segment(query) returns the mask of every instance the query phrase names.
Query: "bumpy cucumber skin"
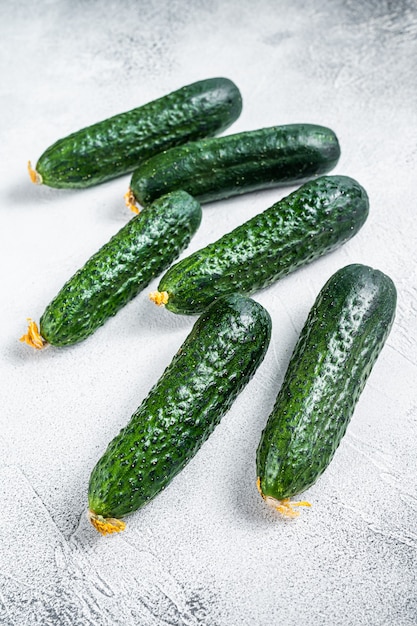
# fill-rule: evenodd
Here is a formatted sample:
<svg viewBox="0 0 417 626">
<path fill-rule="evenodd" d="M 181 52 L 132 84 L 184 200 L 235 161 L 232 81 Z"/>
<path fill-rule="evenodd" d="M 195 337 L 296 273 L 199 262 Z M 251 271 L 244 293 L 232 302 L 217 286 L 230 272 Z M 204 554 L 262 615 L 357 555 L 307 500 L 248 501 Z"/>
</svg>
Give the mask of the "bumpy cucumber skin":
<svg viewBox="0 0 417 626">
<path fill-rule="evenodd" d="M 271 317 L 261 305 L 248 298 L 234 294 L 212 304 L 196 322 L 191 332 L 160 379 L 132 417 L 129 423 L 110 444 L 92 472 L 89 485 L 89 507 L 92 512 L 105 517 L 119 518 L 138 509 L 155 497 L 193 457 L 229 408 L 236 397 L 249 381 L 262 361 L 269 345 L 271 330 Z"/>
<path fill-rule="evenodd" d="M 115 116 L 80 130 L 54 143 L 42 154 L 37 163 L 36 169 L 44 184 L 57 188 L 82 188 L 91 186 L 130 172 L 142 161 L 163 150 L 176 145 L 216 134 L 226 129 L 239 117 L 242 107 L 241 95 L 235 84 L 228 79 L 220 77 L 196 82 L 135 109 Z"/>
<path fill-rule="evenodd" d="M 194 314 L 203 310 L 209 303 L 222 294 L 236 292 L 251 294 L 320 256 L 337 248 L 353 236 L 363 225 L 368 215 L 369 203 L 365 190 L 353 179 L 343 176 L 324 176 L 306 184 L 268 209 L 214 242 L 176 263 L 161 278 L 158 289 L 168 293 L 167 308 L 172 312 L 184 314 Z"/>
<path fill-rule="evenodd" d="M 391 279 L 381 272 L 366 266 L 356 264 L 344 267 L 331 277 L 321 291 L 311 310 L 296 346 L 274 407 L 263 432 L 257 452 L 257 470 L 263 495 L 280 500 L 297 495 L 313 485 L 329 464 L 345 432 L 365 383 L 390 331 L 395 316 L 396 300 L 396 289 Z"/>
<path fill-rule="evenodd" d="M 186 192 L 180 191 L 163 196 L 132 219 L 119 231 L 73 275 L 47 307 L 40 320 L 40 333 L 48 343 L 57 346 L 65 346 L 81 341 L 90 335 L 110 317 L 134 297 L 155 277 L 168 267 L 187 245 L 200 224 L 202 212 L 200 204 Z"/>
<path fill-rule="evenodd" d="M 340 156 L 340 149 L 337 137 L 333 131 L 325 127 L 307 124 L 294 124 L 273 127 L 189 143 L 160 153 L 139 165 L 132 175 L 130 188 L 138 203 L 144 206 L 160 195 L 176 189 L 184 189 L 202 202 L 207 202 L 265 188 L 300 183 L 330 171 L 336 164 Z"/>
</svg>

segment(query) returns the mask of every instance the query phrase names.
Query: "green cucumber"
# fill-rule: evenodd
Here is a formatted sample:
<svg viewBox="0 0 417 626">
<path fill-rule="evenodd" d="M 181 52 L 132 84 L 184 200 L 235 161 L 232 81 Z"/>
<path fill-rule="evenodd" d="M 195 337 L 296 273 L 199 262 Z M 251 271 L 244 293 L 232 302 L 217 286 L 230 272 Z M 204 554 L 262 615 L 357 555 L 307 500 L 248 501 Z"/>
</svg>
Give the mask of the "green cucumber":
<svg viewBox="0 0 417 626">
<path fill-rule="evenodd" d="M 157 291 L 149 296 L 158 304 L 164 304 L 172 313 L 195 314 L 201 311 L 212 301 L 225 293 L 240 292 L 248 295 L 268 285 L 299 267 L 340 246 L 354 235 L 362 226 L 368 215 L 369 202 L 365 190 L 353 179 L 343 176 L 325 176 L 309 182 L 272 206 L 214 242 L 176 263 L 161 278 Z"/>
<path fill-rule="evenodd" d="M 125 528 L 121 518 L 143 506 L 163 490 L 196 453 L 253 375 L 263 359 L 270 341 L 271 321 L 269 314 L 261 305 L 246 297 L 234 294 L 214 302 L 196 322 L 192 330 L 166 370 L 132 417 L 129 423 L 113 440 L 93 470 L 89 484 L 89 519 L 103 535 Z"/>
<path fill-rule="evenodd" d="M 309 314 L 294 351 L 274 407 L 263 432 L 257 452 L 258 487 L 263 497 L 285 514 L 294 515 L 293 505 L 287 500 L 311 487 L 328 466 L 345 432 L 365 383 L 390 331 L 394 319 L 396 306 L 396 289 L 391 279 L 381 272 L 360 264 L 343 267 L 331 277 L 320 292 Z"/>
<path fill-rule="evenodd" d="M 130 194 L 140 205 L 145 206 L 164 193 L 177 189 L 185 189 L 202 203 L 279 185 L 291 185 L 302 182 L 330 171 L 337 164 L 340 154 L 339 142 L 333 131 L 325 127 L 307 124 L 294 124 L 285 126 L 278 126 L 193 142 L 162 152 L 138 165 L 131 178 Z"/>
<path fill-rule="evenodd" d="M 91 186 L 130 172 L 144 160 L 163 150 L 191 140 L 195 140 L 221 132 L 233 123 L 240 115 L 242 104 L 240 92 L 234 83 L 228 79 L 220 77 L 195 82 L 149 103 L 82 129 L 54 143 L 39 158 L 35 170 L 29 169 L 32 181 L 58 188 L 82 188 Z"/>
<path fill-rule="evenodd" d="M 30 321 L 29 332 L 20 339 L 37 348 L 42 348 L 45 342 L 57 346 L 71 345 L 84 339 L 90 335 L 109 318 L 134 297 L 156 276 L 166 269 L 187 245 L 200 224 L 201 218 L 201 205 L 185 191 L 177 191 L 162 197 L 133 218 L 117 233 L 75 273 L 46 308 L 40 320 L 40 336 L 35 322 Z"/>
</svg>

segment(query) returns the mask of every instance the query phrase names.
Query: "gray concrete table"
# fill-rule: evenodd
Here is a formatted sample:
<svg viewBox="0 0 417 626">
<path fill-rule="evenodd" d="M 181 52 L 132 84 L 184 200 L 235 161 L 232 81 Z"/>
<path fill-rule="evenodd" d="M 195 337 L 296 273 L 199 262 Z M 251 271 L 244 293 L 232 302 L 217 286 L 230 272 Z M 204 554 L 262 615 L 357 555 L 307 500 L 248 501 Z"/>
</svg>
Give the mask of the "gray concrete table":
<svg viewBox="0 0 417 626">
<path fill-rule="evenodd" d="M 411 0 L 395 2 L 234 0 L 203 2 L 197 0 L 97 2 L 39 0 L 1 5 L 1 208 L 0 249 L 2 255 L 0 489 L 0 624 L 7 626 L 57 625 L 62 626 L 268 626 L 276 624 L 322 626 L 411 626 L 416 624 L 417 470 L 416 244 L 417 90 L 417 3 Z M 86 520 L 87 484 L 93 465 L 148 392 L 190 330 L 195 318 L 176 316 L 151 304 L 146 290 L 88 340 L 74 347 L 36 353 L 18 341 L 29 316 L 38 319 L 47 303 L 76 269 L 131 217 L 123 202 L 129 176 L 86 191 L 60 191 L 31 185 L 25 168 L 53 141 L 81 127 L 139 105 L 193 81 L 220 74 L 235 80 L 242 92 L 245 108 L 230 132 L 295 122 L 329 125 L 338 134 L 343 154 L 334 172 L 354 177 L 369 191 L 370 217 L 360 233 L 340 249 L 254 296 L 273 316 L 273 336 L 265 362 L 197 456 L 158 498 L 130 518 L 125 533 L 103 539 Z M 313 506 L 288 523 L 264 505 L 256 490 L 255 450 L 301 327 L 320 288 L 334 271 L 351 262 L 366 263 L 387 272 L 396 283 L 399 297 L 396 324 L 366 386 L 344 440 L 326 473 L 307 494 Z M 196 250 L 286 195 L 288 188 L 257 193 L 204 206 L 203 224 L 187 250 Z"/>
</svg>

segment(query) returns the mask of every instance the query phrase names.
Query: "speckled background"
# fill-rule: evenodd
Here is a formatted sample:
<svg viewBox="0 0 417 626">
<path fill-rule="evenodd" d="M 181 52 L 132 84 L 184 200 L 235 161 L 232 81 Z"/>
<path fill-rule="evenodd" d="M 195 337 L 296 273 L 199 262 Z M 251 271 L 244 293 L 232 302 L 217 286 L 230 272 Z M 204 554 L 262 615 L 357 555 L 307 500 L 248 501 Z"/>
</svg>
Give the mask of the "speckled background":
<svg viewBox="0 0 417 626">
<path fill-rule="evenodd" d="M 417 398 L 416 323 L 417 305 L 416 237 L 417 96 L 417 5 L 416 1 L 278 0 L 62 1 L 42 0 L 0 4 L 1 76 L 1 131 L 0 250 L 2 255 L 0 489 L 0 623 L 5 626 L 269 626 L 274 624 L 325 626 L 411 626 L 417 624 Z M 361 232 L 343 247 L 255 296 L 273 316 L 273 340 L 264 363 L 204 447 L 164 493 L 130 519 L 125 533 L 103 539 L 86 521 L 86 492 L 90 471 L 110 440 L 126 422 L 166 366 L 192 326 L 193 318 L 176 316 L 149 303 L 146 290 L 88 340 L 71 348 L 36 353 L 18 341 L 29 315 L 38 320 L 46 304 L 75 270 L 131 217 L 123 202 L 128 176 L 86 191 L 66 192 L 32 186 L 25 169 L 51 142 L 81 127 L 139 105 L 190 82 L 219 74 L 233 79 L 241 89 L 245 107 L 233 131 L 291 122 L 311 122 L 331 126 L 339 136 L 343 154 L 335 172 L 355 177 L 369 191 L 371 215 Z M 396 323 L 364 391 L 346 435 L 329 469 L 307 495 L 313 505 L 295 521 L 284 522 L 263 504 L 255 488 L 255 450 L 299 332 L 318 291 L 332 273 L 349 262 L 364 262 L 387 272 L 397 284 L 399 299 Z M 290 190 L 271 190 L 205 206 L 202 226 L 187 250 L 195 250 L 272 204 Z"/>
</svg>

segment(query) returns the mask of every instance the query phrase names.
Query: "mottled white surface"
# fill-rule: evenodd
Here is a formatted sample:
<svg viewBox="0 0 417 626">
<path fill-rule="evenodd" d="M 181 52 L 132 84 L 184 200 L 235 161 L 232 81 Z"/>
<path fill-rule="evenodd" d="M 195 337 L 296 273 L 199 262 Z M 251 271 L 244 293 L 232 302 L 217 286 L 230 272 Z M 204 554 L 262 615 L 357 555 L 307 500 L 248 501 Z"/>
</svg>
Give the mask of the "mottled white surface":
<svg viewBox="0 0 417 626">
<path fill-rule="evenodd" d="M 0 238 L 2 285 L 1 323 L 0 538 L 0 623 L 5 626 L 59 625 L 96 626 L 269 626 L 274 624 L 325 626 L 411 626 L 417 624 L 417 352 L 416 192 L 417 140 L 417 5 L 415 1 L 273 0 L 71 1 L 38 0 L 0 4 L 1 76 L 1 143 Z M 273 337 L 265 362 L 200 452 L 162 495 L 130 518 L 125 534 L 103 538 L 85 520 L 86 492 L 90 471 L 110 440 L 128 420 L 192 327 L 193 318 L 175 316 L 149 303 L 146 290 L 88 340 L 70 349 L 48 349 L 38 354 L 18 341 L 29 315 L 38 320 L 46 304 L 75 270 L 131 217 L 123 203 L 128 177 L 86 191 L 66 192 L 32 186 L 26 172 L 26 159 L 35 160 L 50 143 L 76 129 L 146 102 L 190 82 L 219 74 L 233 79 L 243 92 L 244 110 L 233 131 L 291 122 L 311 122 L 331 126 L 339 136 L 343 156 L 334 172 L 354 176 L 369 191 L 371 214 L 361 233 L 343 247 L 255 296 L 273 317 Z M 346 435 L 329 469 L 307 495 L 313 506 L 296 521 L 284 522 L 264 505 L 255 488 L 255 450 L 299 332 L 318 291 L 332 273 L 349 262 L 364 262 L 387 272 L 397 284 L 399 299 L 396 323 L 364 391 Z M 188 249 L 192 252 L 276 201 L 290 190 L 257 193 L 204 207 L 203 224 Z"/>
</svg>

